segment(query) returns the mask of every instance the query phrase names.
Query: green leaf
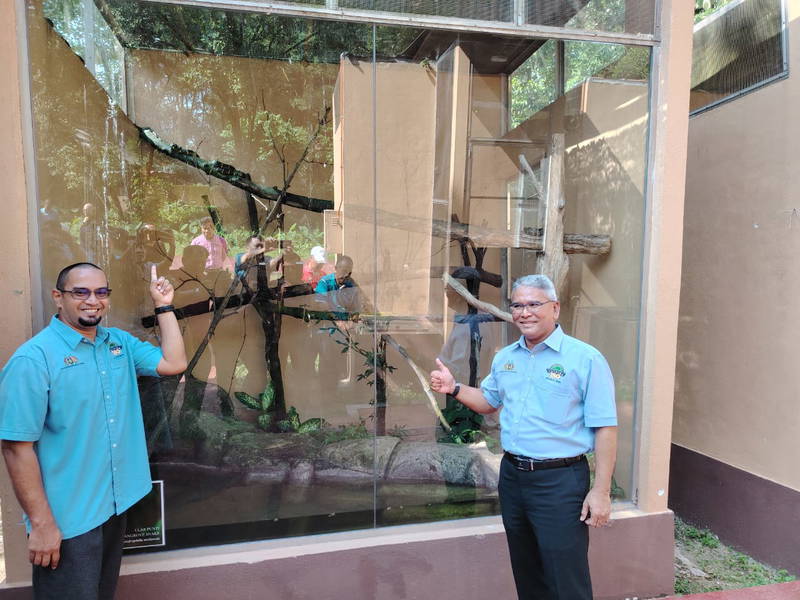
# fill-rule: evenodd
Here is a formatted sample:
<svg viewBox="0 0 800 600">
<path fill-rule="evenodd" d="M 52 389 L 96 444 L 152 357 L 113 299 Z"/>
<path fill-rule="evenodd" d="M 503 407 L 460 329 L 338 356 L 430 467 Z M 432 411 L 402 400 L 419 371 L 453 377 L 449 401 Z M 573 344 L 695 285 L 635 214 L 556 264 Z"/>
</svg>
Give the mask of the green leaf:
<svg viewBox="0 0 800 600">
<path fill-rule="evenodd" d="M 286 433 L 296 431 L 289 419 L 285 419 L 277 422 L 277 428 L 282 432 Z"/>
<path fill-rule="evenodd" d="M 244 405 L 248 408 L 257 410 L 261 408 L 261 404 L 258 399 L 244 392 L 235 392 L 235 397 Z"/>
<path fill-rule="evenodd" d="M 265 430 L 269 430 L 271 425 L 272 419 L 272 415 L 264 413 L 258 416 L 258 423 L 259 427 Z"/>
<path fill-rule="evenodd" d="M 291 424 L 294 431 L 297 431 L 300 425 L 300 420 L 299 415 L 296 410 L 294 406 L 291 406 L 287 414 L 287 417 Z"/>
<path fill-rule="evenodd" d="M 274 385 L 271 380 L 267 385 L 264 390 L 260 396 L 260 407 L 264 412 L 268 412 L 271 408 L 273 404 L 275 397 L 275 390 Z"/>
<path fill-rule="evenodd" d="M 319 430 L 323 427 L 325 423 L 324 419 L 320 418 L 312 418 L 305 421 L 298 426 L 297 431 L 299 433 L 306 433 Z"/>
</svg>

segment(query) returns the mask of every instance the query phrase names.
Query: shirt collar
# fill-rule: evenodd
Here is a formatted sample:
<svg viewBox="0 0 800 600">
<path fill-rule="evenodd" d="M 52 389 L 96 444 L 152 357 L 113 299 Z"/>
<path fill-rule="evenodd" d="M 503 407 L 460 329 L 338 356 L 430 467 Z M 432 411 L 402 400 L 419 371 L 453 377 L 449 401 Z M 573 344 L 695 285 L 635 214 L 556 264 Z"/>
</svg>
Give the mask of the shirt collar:
<svg viewBox="0 0 800 600">
<path fill-rule="evenodd" d="M 557 323 L 554 330 L 546 339 L 535 346 L 534 350 L 543 344 L 549 347 L 554 351 L 559 352 L 565 334 L 559 323 Z M 529 350 L 525 341 L 524 335 L 521 335 L 517 343 L 522 349 Z"/>
<path fill-rule="evenodd" d="M 74 348 L 85 338 L 79 332 L 62 322 L 58 317 L 58 315 L 54 315 L 51 319 L 50 325 L 61 338 L 67 343 L 70 348 Z M 96 341 L 105 341 L 108 335 L 107 329 L 99 325 L 96 327 Z"/>
</svg>

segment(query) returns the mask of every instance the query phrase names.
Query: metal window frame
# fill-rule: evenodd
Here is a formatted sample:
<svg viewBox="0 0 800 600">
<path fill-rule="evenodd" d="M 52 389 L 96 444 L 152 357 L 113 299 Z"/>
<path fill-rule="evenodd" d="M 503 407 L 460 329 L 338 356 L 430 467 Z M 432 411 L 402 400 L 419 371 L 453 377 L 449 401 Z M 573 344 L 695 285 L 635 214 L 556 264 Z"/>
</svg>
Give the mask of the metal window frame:
<svg viewBox="0 0 800 600">
<path fill-rule="evenodd" d="M 645 148 L 645 224 L 653 217 L 653 162 L 657 137 L 660 132 L 660 118 L 667 108 L 658 102 L 664 85 L 660 77 L 662 56 L 660 19 L 663 0 L 654 0 L 654 34 L 617 34 L 541 26 L 523 23 L 526 0 L 514 0 L 515 22 L 495 22 L 421 15 L 402 16 L 396 13 L 339 9 L 337 0 L 325 0 L 326 7 L 312 7 L 254 0 L 140 0 L 146 2 L 185 6 L 365 23 L 378 25 L 431 28 L 512 36 L 598 42 L 650 47 L 649 107 L 648 139 Z M 32 274 L 41 273 L 41 250 L 39 242 L 38 215 L 39 188 L 36 173 L 36 146 L 32 107 L 30 62 L 27 45 L 19 49 L 24 153 L 28 207 L 29 265 Z M 643 336 L 647 336 L 647 278 L 651 276 L 649 264 L 651 260 L 651 234 L 645 226 L 641 255 L 643 283 L 640 292 L 640 306 L 636 353 L 637 359 L 632 426 L 633 443 L 630 498 L 613 503 L 620 510 L 639 506 L 639 469 L 641 438 L 641 406 L 645 373 Z M 37 331 L 44 327 L 43 285 L 39 276 L 31 276 L 32 330 Z M 17 29 L 27 32 L 27 18 L 24 0 L 13 0 L 17 5 Z M 785 0 L 781 0 L 783 8 L 784 56 L 787 42 Z"/>
<path fill-rule="evenodd" d="M 326 0 L 324 7 L 253 0 L 142 0 L 155 3 L 269 14 L 366 23 L 375 25 L 432 28 L 445 30 L 479 32 L 507 36 L 517 36 L 600 42 L 644 46 L 655 46 L 660 41 L 655 34 L 603 32 L 530 24 L 524 22 L 524 8 L 527 0 L 514 0 L 513 21 L 505 22 L 449 17 L 344 8 L 339 7 L 337 0 Z M 654 22 L 654 32 L 659 30 L 658 24 Z"/>
<path fill-rule="evenodd" d="M 786 0 L 779 0 L 780 4 L 780 23 L 782 66 L 781 71 L 769 77 L 694 110 L 690 111 L 689 115 L 691 119 L 719 106 L 738 99 L 765 86 L 789 78 L 788 39 L 789 34 L 788 29 L 787 11 Z M 723 7 L 719 12 L 709 16 L 708 19 L 712 19 L 717 18 L 722 15 L 727 7 Z"/>
</svg>

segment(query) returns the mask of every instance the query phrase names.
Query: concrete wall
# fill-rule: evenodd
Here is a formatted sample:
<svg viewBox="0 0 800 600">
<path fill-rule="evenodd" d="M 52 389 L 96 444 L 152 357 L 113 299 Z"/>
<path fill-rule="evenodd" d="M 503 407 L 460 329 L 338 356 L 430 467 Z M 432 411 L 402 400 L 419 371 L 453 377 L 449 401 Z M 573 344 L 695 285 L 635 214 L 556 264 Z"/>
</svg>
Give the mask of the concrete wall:
<svg viewBox="0 0 800 600">
<path fill-rule="evenodd" d="M 800 372 L 796 367 L 797 347 L 800 331 L 796 300 L 800 292 L 800 276 L 796 258 L 800 250 L 800 204 L 796 195 L 800 184 L 800 122 L 796 117 L 796 107 L 800 101 L 800 77 L 794 75 L 696 116 L 690 120 L 686 184 L 686 206 L 678 358 L 673 439 L 675 443 L 796 490 L 800 490 L 800 472 L 796 464 L 800 417 L 796 398 L 800 395 Z M 800 58 L 800 1 L 788 1 L 790 65 L 796 65 Z"/>
<path fill-rule="evenodd" d="M 800 249 L 800 208 L 796 194 L 800 181 L 800 127 L 795 108 L 800 100 L 800 77 L 790 71 L 790 77 L 759 89 L 691 118 L 689 130 L 683 267 L 674 419 L 670 506 L 682 517 L 714 530 L 722 539 L 767 562 L 800 574 L 800 556 L 795 535 L 800 525 L 800 472 L 797 467 L 797 439 L 800 434 L 800 376 L 796 364 L 800 324 L 796 311 L 800 282 L 796 258 Z M 800 60 L 800 1 L 787 1 L 790 69 Z"/>
<path fill-rule="evenodd" d="M 15 349 L 31 335 L 32 327 L 31 309 L 32 305 L 28 239 L 28 202 L 29 182 L 25 177 L 30 175 L 24 158 L 26 150 L 30 151 L 27 123 L 30 111 L 28 92 L 24 77 L 25 31 L 23 16 L 16 3 L 7 2 L 0 5 L 0 78 L 4 83 L 0 88 L 0 131 L 0 176 L 4 184 L 3 214 L 6 231 L 6 260 L 0 261 L 0 278 L 5 284 L 0 292 L 4 309 L 0 314 L 0 329 L 3 333 L 0 343 L 0 363 L 5 364 Z M 5 571 L 12 574 L 28 568 L 25 553 L 8 549 L 25 548 L 26 541 L 24 529 L 20 525 L 23 514 L 13 497 L 13 492 L 6 472 L 3 468 L 0 472 L 0 496 L 3 500 L 2 505 L 3 536 L 5 547 Z"/>
</svg>

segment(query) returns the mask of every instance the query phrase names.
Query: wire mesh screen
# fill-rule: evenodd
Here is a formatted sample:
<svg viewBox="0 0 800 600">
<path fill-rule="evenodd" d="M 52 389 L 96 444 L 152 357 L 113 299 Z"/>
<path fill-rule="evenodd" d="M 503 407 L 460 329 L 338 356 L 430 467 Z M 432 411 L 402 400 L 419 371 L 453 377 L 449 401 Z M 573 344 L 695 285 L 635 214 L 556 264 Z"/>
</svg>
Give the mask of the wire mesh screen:
<svg viewBox="0 0 800 600">
<path fill-rule="evenodd" d="M 693 112 L 734 96 L 775 78 L 785 72 L 785 65 L 781 0 L 735 0 L 695 26 L 692 71 L 692 87 L 690 108 Z"/>
<path fill-rule="evenodd" d="M 525 5 L 526 21 L 531 24 L 577 29 L 623 33 L 653 33 L 655 0 L 527 0 Z"/>
<path fill-rule="evenodd" d="M 453 0 L 327 0 L 286 0 L 290 4 L 319 4 L 337 8 L 380 11 L 402 14 L 462 18 L 480 21 L 515 22 L 515 3 L 527 24 L 618 33 L 653 33 L 655 0 L 517 0 Z"/>
<path fill-rule="evenodd" d="M 443 16 L 478 20 L 507 22 L 513 20 L 513 0 L 497 0 L 493 1 L 477 0 L 339 0 L 338 7 L 347 8 L 382 11 L 412 14 Z"/>
</svg>

